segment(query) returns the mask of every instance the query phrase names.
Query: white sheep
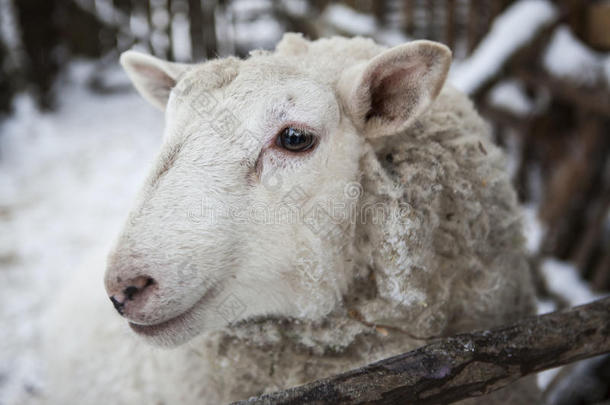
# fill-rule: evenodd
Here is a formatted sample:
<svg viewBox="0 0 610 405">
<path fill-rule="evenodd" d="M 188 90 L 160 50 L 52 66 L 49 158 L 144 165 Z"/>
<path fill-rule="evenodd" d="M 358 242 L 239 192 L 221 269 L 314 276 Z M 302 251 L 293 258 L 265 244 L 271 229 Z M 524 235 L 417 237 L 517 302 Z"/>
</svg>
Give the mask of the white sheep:
<svg viewBox="0 0 610 405">
<path fill-rule="evenodd" d="M 418 347 L 435 337 L 509 323 L 533 311 L 533 289 L 524 253 L 518 204 L 504 168 L 504 156 L 491 140 L 488 129 L 466 97 L 445 83 L 451 57 L 446 46 L 427 41 L 416 41 L 388 49 L 362 38 L 331 38 L 310 42 L 295 34 L 286 34 L 274 52 L 255 51 L 248 59 L 226 58 L 195 65 L 171 63 L 129 51 L 120 60 L 143 97 L 166 112 L 166 127 L 163 147 L 124 229 L 108 257 L 104 293 L 91 269 L 81 273 L 50 312 L 45 340 L 49 379 L 46 391 L 38 400 L 44 403 L 183 404 L 219 404 L 305 383 Z M 482 399 L 480 403 L 534 403 L 537 392 L 530 379 Z"/>
</svg>

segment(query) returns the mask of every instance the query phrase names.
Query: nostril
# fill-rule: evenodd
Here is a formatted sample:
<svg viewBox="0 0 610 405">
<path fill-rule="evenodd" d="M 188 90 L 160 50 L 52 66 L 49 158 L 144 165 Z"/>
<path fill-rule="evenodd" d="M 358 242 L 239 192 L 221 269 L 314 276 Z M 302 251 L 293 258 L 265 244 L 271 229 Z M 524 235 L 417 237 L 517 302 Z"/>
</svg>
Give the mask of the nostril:
<svg viewBox="0 0 610 405">
<path fill-rule="evenodd" d="M 123 290 L 123 294 L 124 294 L 127 300 L 133 300 L 135 295 L 141 292 L 154 283 L 153 279 L 149 277 L 139 277 L 131 282 L 133 283 L 127 287 Z"/>
<path fill-rule="evenodd" d="M 123 315 L 123 311 L 124 303 L 119 302 L 114 296 L 111 296 L 110 299 L 113 304 L 114 307 L 120 315 Z"/>
<path fill-rule="evenodd" d="M 133 296 L 140 290 L 137 287 L 133 286 L 128 286 L 130 287 L 125 288 L 123 292 L 126 297 L 127 300 L 133 300 Z"/>
<path fill-rule="evenodd" d="M 142 294 L 147 288 L 155 283 L 154 278 L 142 276 L 129 280 L 124 284 L 128 284 L 124 289 L 110 297 L 110 299 L 114 307 L 120 315 L 124 315 L 127 309 L 126 307 L 129 300 L 134 302 L 128 306 L 131 306 L 129 307 L 142 305 L 146 300 L 146 294 Z"/>
</svg>

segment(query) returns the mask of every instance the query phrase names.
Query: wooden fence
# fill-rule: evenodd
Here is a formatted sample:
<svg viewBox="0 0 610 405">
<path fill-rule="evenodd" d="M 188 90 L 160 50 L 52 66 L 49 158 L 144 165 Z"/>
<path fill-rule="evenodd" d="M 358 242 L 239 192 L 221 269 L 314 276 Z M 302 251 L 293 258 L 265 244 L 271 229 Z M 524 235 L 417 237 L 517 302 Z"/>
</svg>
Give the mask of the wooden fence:
<svg viewBox="0 0 610 405">
<path fill-rule="evenodd" d="M 19 35 L 16 49 L 7 49 L 0 36 L 1 87 L 0 112 L 8 109 L 13 94 L 26 88 L 35 91 L 43 108 L 53 108 L 52 84 L 57 74 L 71 56 L 103 57 L 115 64 L 118 53 L 137 44 L 153 54 L 166 59 L 188 62 L 230 54 L 246 55 L 253 43 L 240 43 L 238 32 L 247 24 L 260 20 L 277 22 L 280 30 L 302 32 L 313 40 L 319 36 L 324 10 L 338 3 L 327 0 L 301 1 L 305 5 L 301 12 L 296 12 L 283 1 L 275 0 L 251 2 L 244 0 L 44 0 L 8 0 L 15 12 Z M 378 27 L 404 33 L 413 38 L 426 38 L 443 42 L 455 49 L 454 55 L 461 59 L 468 55 L 487 31 L 491 22 L 511 1 L 507 0 L 478 1 L 474 0 L 422 1 L 411 0 L 399 1 L 347 0 L 342 3 L 363 14 L 370 14 L 376 18 Z M 279 38 L 272 38 L 262 46 L 271 46 Z"/>
<path fill-rule="evenodd" d="M 240 18 L 272 17 L 280 21 L 285 31 L 302 31 L 314 40 L 318 34 L 312 24 L 328 6 L 337 3 L 326 0 L 304 1 L 307 6 L 304 13 L 294 13 L 284 2 L 275 0 L 249 5 L 246 1 L 208 0 L 74 0 L 79 7 L 97 17 L 104 24 L 99 37 L 104 51 L 122 50 L 138 42 L 146 45 L 153 54 L 171 60 L 177 59 L 172 45 L 176 42 L 174 27 L 175 22 L 188 23 L 188 40 L 192 51 L 190 61 L 216 57 L 219 50 L 219 42 L 235 41 L 223 36 L 216 26 L 216 16 L 223 15 L 230 29 L 236 30 L 235 25 Z M 380 27 L 393 27 L 414 38 L 424 38 L 444 42 L 452 48 L 462 48 L 466 51 L 459 56 L 463 57 L 471 52 L 488 30 L 491 23 L 512 1 L 508 0 L 492 0 L 483 2 L 474 0 L 420 1 L 414 0 L 370 1 L 347 0 L 342 3 L 360 12 L 375 16 Z M 232 44 L 240 52 L 238 44 Z"/>
</svg>

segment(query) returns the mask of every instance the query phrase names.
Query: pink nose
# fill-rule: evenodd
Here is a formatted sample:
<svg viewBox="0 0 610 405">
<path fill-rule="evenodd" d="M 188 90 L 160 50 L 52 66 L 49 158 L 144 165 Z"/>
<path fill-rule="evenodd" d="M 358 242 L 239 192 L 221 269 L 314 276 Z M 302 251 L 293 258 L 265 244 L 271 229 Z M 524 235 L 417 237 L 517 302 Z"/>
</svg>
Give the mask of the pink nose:
<svg viewBox="0 0 610 405">
<path fill-rule="evenodd" d="M 123 282 L 118 282 L 114 285 L 108 291 L 111 301 L 116 309 L 121 315 L 129 317 L 130 313 L 134 313 L 143 307 L 150 296 L 151 287 L 156 283 L 151 277 L 145 276 L 140 276 L 135 278 L 127 280 Z"/>
</svg>

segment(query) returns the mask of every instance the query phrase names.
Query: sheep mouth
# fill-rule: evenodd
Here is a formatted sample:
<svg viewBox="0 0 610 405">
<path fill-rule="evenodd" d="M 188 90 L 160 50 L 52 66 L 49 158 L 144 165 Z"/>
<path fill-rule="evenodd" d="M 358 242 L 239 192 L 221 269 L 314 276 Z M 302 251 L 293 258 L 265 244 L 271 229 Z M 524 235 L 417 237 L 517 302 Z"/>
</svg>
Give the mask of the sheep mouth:
<svg viewBox="0 0 610 405">
<path fill-rule="evenodd" d="M 134 332 L 140 336 L 153 338 L 164 337 L 171 341 L 176 340 L 171 337 L 179 337 L 183 335 L 192 335 L 196 334 L 194 321 L 197 313 L 211 299 L 215 296 L 214 289 L 210 289 L 192 306 L 182 313 L 174 317 L 159 323 L 146 325 L 129 322 L 129 325 Z"/>
</svg>

